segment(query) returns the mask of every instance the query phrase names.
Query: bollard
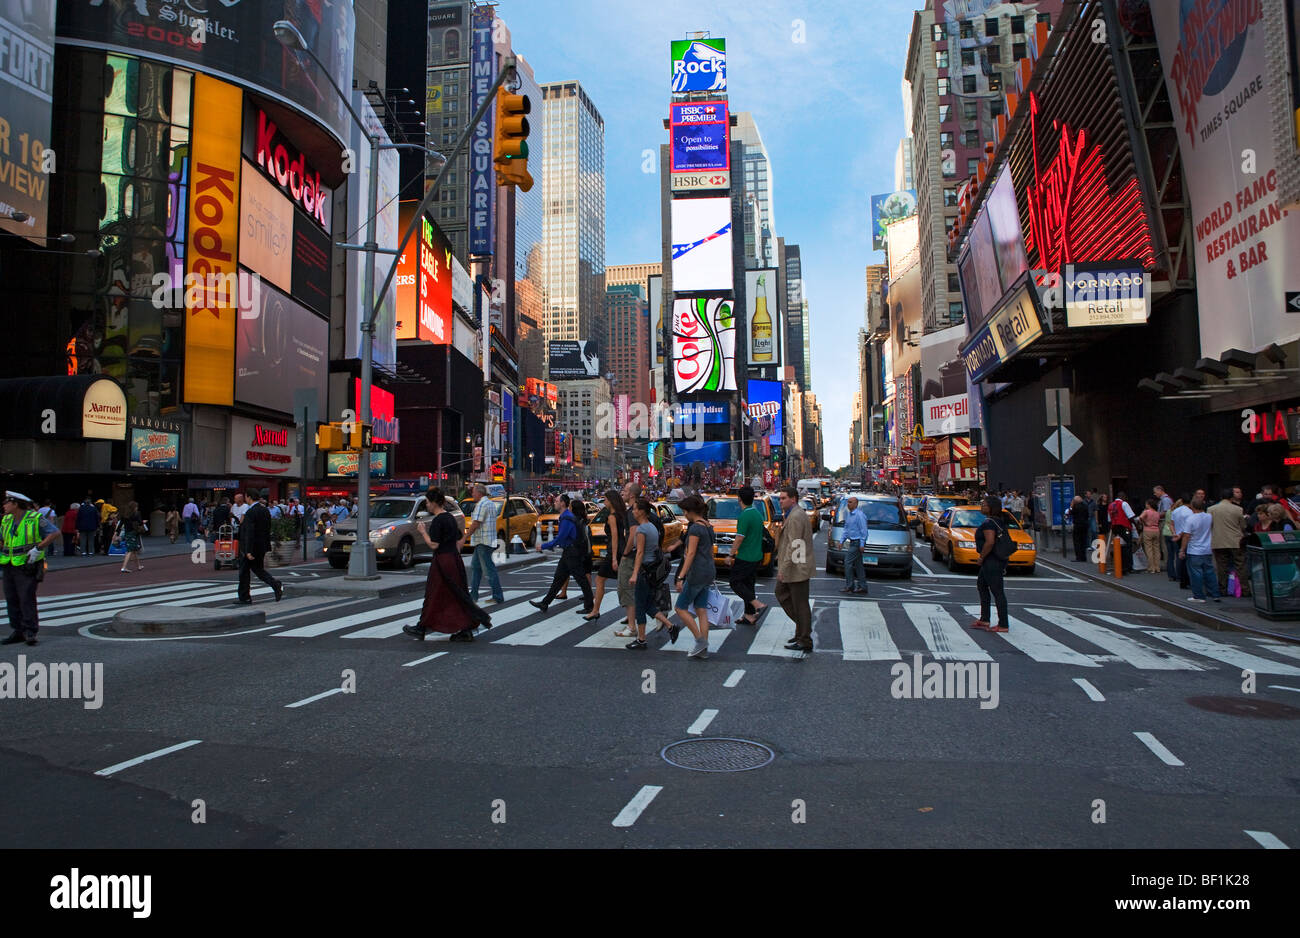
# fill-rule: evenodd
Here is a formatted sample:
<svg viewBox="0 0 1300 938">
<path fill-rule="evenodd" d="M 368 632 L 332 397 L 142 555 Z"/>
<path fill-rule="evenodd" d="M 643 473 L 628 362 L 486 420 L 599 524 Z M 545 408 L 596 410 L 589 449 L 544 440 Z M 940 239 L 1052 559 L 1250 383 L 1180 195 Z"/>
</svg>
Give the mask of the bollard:
<svg viewBox="0 0 1300 938">
<path fill-rule="evenodd" d="M 1106 568 L 1107 556 L 1107 539 L 1100 537 L 1096 540 L 1098 545 L 1097 552 L 1099 574 L 1105 576 L 1108 572 Z"/>
<path fill-rule="evenodd" d="M 1122 556 L 1124 544 L 1120 538 L 1113 538 L 1113 560 L 1114 575 L 1116 579 L 1122 579 L 1123 575 L 1122 568 Z"/>
<path fill-rule="evenodd" d="M 511 545 L 511 554 L 521 554 L 526 553 L 526 548 L 520 536 L 517 534 L 512 538 Z"/>
</svg>

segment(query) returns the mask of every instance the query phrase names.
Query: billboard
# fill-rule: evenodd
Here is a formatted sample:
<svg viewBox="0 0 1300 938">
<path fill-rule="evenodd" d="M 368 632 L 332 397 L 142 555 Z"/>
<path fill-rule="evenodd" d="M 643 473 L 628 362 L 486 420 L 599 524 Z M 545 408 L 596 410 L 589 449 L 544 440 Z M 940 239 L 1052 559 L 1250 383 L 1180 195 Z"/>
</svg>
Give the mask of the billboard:
<svg viewBox="0 0 1300 938">
<path fill-rule="evenodd" d="M 193 173 L 187 231 L 187 275 L 198 275 L 208 285 L 210 276 L 238 275 L 236 261 L 239 230 L 239 178 L 241 167 L 241 143 L 242 93 L 237 87 L 203 74 L 195 74 L 193 95 L 195 120 L 192 132 Z M 231 406 L 234 400 L 236 297 L 205 287 L 200 303 L 186 303 L 184 387 L 184 402 Z M 64 3 L 60 11 L 89 7 Z"/>
<path fill-rule="evenodd" d="M 418 280 L 419 338 L 441 345 L 451 344 L 453 339 L 452 320 L 452 294 L 451 249 L 444 235 L 425 216 L 420 221 L 420 246 Z"/>
<path fill-rule="evenodd" d="M 301 477 L 301 461 L 296 439 L 296 427 L 231 415 L 228 444 L 229 464 L 227 471 L 235 475 L 254 476 L 282 475 L 291 478 Z"/>
<path fill-rule="evenodd" d="M 770 446 L 784 446 L 783 429 L 783 404 L 784 386 L 781 382 L 775 381 L 749 379 L 747 383 L 746 397 L 751 420 L 759 420 L 770 419 L 771 428 L 766 435 Z M 760 433 L 765 427 L 760 426 Z"/>
<path fill-rule="evenodd" d="M 296 298 L 323 315 L 328 315 L 330 310 L 332 270 L 332 244 L 328 235 L 300 209 L 295 207 L 293 227 L 293 258 L 292 293 Z"/>
<path fill-rule="evenodd" d="M 366 137 L 362 137 L 360 126 L 354 120 L 351 131 L 352 148 L 356 156 L 355 171 L 347 176 L 348 230 L 357 233 L 358 240 L 364 240 L 367 220 L 376 212 L 369 207 L 369 183 L 372 157 L 369 139 L 371 134 L 379 136 L 381 147 L 391 141 L 365 95 L 359 89 L 353 91 L 353 105 L 366 126 Z M 379 208 L 375 220 L 375 240 L 381 250 L 395 250 L 403 231 L 397 197 L 400 184 L 398 152 L 394 150 L 380 150 L 377 202 Z M 364 290 L 366 257 L 363 252 L 346 251 L 346 258 L 349 289 L 348 295 L 344 358 L 359 358 L 362 339 L 360 325 L 364 315 L 370 315 L 375 306 L 375 297 L 365 297 Z M 388 370 L 396 366 L 396 317 L 398 287 L 394 278 L 374 319 L 372 361 Z M 392 255 L 377 253 L 372 258 L 374 290 L 378 290 L 387 274 Z"/>
<path fill-rule="evenodd" d="M 241 296 L 235 354 L 235 398 L 243 403 L 287 413 L 293 409 L 294 390 L 313 389 L 316 393 L 317 414 L 326 414 L 326 389 L 329 371 L 328 338 L 329 323 L 284 293 L 264 282 L 252 304 L 246 304 Z"/>
<path fill-rule="evenodd" d="M 920 262 L 919 243 L 919 222 L 914 214 L 905 219 L 890 223 L 890 235 L 886 243 L 888 269 L 888 279 L 893 280 L 898 278 L 908 269 Z"/>
<path fill-rule="evenodd" d="M 1285 212 L 1278 199 L 1279 160 L 1271 125 L 1270 98 L 1264 87 L 1287 80 L 1283 74 L 1267 69 L 1265 25 L 1260 3 L 1198 4 L 1153 4 L 1151 12 L 1180 146 L 1185 184 L 1189 193 L 1196 246 L 1196 278 L 1201 355 L 1216 357 L 1229 347 L 1255 352 L 1273 343 L 1284 344 L 1300 336 L 1300 317 L 1288 312 L 1287 294 L 1300 292 L 1300 212 Z"/>
<path fill-rule="evenodd" d="M 959 349 L 966 335 L 966 326 L 960 325 L 921 336 L 921 405 L 924 436 L 931 437 L 968 432 L 970 427 L 966 369 Z"/>
<path fill-rule="evenodd" d="M 730 172 L 729 148 L 730 133 L 727 101 L 712 101 L 672 104 L 670 109 L 671 147 L 671 172 Z"/>
<path fill-rule="evenodd" d="M 395 397 L 391 392 L 372 384 L 370 406 L 373 429 L 373 443 L 378 444 L 400 443 L 400 422 L 395 413 Z M 353 399 L 357 412 L 360 413 L 361 383 L 360 378 L 354 378 Z"/>
<path fill-rule="evenodd" d="M 958 271 L 967 321 L 972 327 L 982 323 L 1027 269 L 1028 263 L 1010 170 L 1004 165 L 970 227 L 967 239 L 958 258 Z"/>
<path fill-rule="evenodd" d="M 240 218 L 239 263 L 248 269 L 286 292 L 292 290 L 294 212 L 291 203 L 275 186 L 243 160 L 239 204 Z"/>
<path fill-rule="evenodd" d="M 4 82 L 5 93 L 0 98 L 0 122 L 6 129 L 6 144 L 0 154 L 0 210 L 5 216 L 0 228 L 30 238 L 43 240 L 47 232 L 48 175 L 45 171 L 45 153 L 50 137 L 51 126 L 55 3 L 28 4 L 7 2 L 0 5 L 0 49 L 6 53 L 0 63 L 0 77 Z M 22 223 L 7 218 L 9 211 L 23 211 L 30 217 Z"/>
<path fill-rule="evenodd" d="M 730 424 L 730 405 L 725 402 L 680 402 L 675 409 L 675 424 L 682 426 L 697 424 Z"/>
<path fill-rule="evenodd" d="M 751 270 L 745 271 L 748 336 L 748 362 L 750 367 L 779 366 L 782 361 L 782 346 L 780 338 L 783 334 L 783 318 L 779 309 L 778 290 L 778 271 L 774 268 Z"/>
<path fill-rule="evenodd" d="M 470 145 L 470 163 L 469 254 L 484 255 L 495 253 L 494 224 L 494 199 L 495 183 L 493 157 L 493 137 L 494 111 L 490 106 L 475 130 Z M 474 11 L 471 47 L 471 97 L 469 105 L 472 114 L 486 98 L 496 78 L 496 63 L 492 36 L 494 12 L 492 7 L 484 7 Z"/>
<path fill-rule="evenodd" d="M 173 471 L 179 470 L 179 434 L 147 429 L 132 428 L 130 439 L 130 469 L 141 469 Z"/>
<path fill-rule="evenodd" d="M 553 385 L 534 378 L 527 378 L 525 382 L 524 393 L 527 400 L 527 407 L 542 423 L 546 428 L 553 428 L 555 423 L 558 389 Z"/>
<path fill-rule="evenodd" d="M 871 195 L 872 234 L 872 248 L 876 251 L 886 251 L 888 229 L 890 224 L 916 214 L 917 206 L 916 194 L 914 190 L 900 190 L 890 193 Z"/>
<path fill-rule="evenodd" d="M 726 92 L 726 39 L 677 40 L 671 41 L 671 69 L 672 91 L 676 94 L 701 91 Z"/>
<path fill-rule="evenodd" d="M 701 297 L 692 299 L 675 299 L 672 322 L 672 364 L 675 390 L 677 394 L 736 390 L 735 363 L 735 324 L 731 299 Z"/>
<path fill-rule="evenodd" d="M 357 478 L 359 474 L 359 465 L 360 451 L 354 452 L 331 452 L 327 454 L 327 475 L 331 477 L 352 478 Z M 386 477 L 388 473 L 388 450 L 372 450 L 370 454 L 370 477 L 375 478 Z"/>
<path fill-rule="evenodd" d="M 730 198 L 699 198 L 695 199 L 674 199 L 671 203 L 672 263 L 672 285 L 675 293 L 706 291 L 729 291 L 733 289 L 732 227 Z"/>
<path fill-rule="evenodd" d="M 597 343 L 592 340 L 558 340 L 549 342 L 549 366 L 548 371 L 550 379 L 578 379 L 599 377 L 601 373 L 597 351 Z"/>
<path fill-rule="evenodd" d="M 347 103 L 335 90 L 328 76 L 352 76 L 355 22 L 351 0 L 330 3 L 187 0 L 183 4 L 166 0 L 139 0 L 104 3 L 96 0 L 57 3 L 57 34 L 61 40 L 173 62 L 246 84 L 326 124 L 341 143 L 349 140 Z M 311 53 L 292 50 L 278 42 L 272 24 L 285 19 L 292 21 L 304 37 Z M 196 39 L 196 25 L 203 22 L 207 29 Z M 39 2 L 34 7 L 55 6 Z"/>
<path fill-rule="evenodd" d="M 651 365 L 662 365 L 664 358 L 664 350 L 663 346 L 665 341 L 663 302 L 663 275 L 650 275 L 648 279 L 647 290 L 651 329 Z"/>
<path fill-rule="evenodd" d="M 418 338 L 417 274 L 419 259 L 421 233 L 417 229 L 399 257 L 394 281 L 396 301 L 396 313 L 395 330 L 397 339 L 411 339 Z M 399 213 L 399 238 L 409 225 L 419 204 L 416 200 L 401 202 Z"/>
</svg>

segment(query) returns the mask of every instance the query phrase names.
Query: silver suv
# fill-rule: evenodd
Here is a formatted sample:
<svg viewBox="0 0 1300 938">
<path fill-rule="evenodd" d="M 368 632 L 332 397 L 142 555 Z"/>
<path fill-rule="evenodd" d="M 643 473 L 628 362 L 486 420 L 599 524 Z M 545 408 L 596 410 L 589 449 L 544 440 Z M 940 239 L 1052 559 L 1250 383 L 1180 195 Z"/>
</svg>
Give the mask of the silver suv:
<svg viewBox="0 0 1300 938">
<path fill-rule="evenodd" d="M 410 568 L 418 557 L 428 557 L 432 554 L 416 527 L 420 525 L 427 525 L 433 516 L 428 512 L 425 496 L 388 496 L 372 499 L 370 505 L 370 536 L 379 563 L 392 563 L 401 568 Z M 348 557 L 356 541 L 357 529 L 357 517 L 352 517 L 336 523 L 325 532 L 323 549 L 332 568 L 343 569 L 348 566 Z M 456 520 L 462 535 L 465 529 L 465 517 L 460 507 L 451 496 L 445 496 L 446 507 Z"/>
<path fill-rule="evenodd" d="M 868 539 L 861 549 L 865 570 L 894 572 L 906 580 L 912 577 L 914 537 L 906 521 L 906 514 L 901 499 L 896 496 L 872 493 L 859 493 L 852 496 L 841 496 L 837 501 L 828 536 L 826 569 L 828 574 L 844 572 L 845 553 L 843 540 L 848 498 L 853 496 L 868 516 Z"/>
</svg>

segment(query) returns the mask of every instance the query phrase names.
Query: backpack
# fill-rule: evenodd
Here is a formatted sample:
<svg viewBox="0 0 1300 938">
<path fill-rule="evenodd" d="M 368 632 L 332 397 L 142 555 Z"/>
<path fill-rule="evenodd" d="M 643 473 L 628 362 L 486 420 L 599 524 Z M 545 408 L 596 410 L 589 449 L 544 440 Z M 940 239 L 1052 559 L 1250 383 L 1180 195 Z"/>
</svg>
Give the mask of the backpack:
<svg viewBox="0 0 1300 938">
<path fill-rule="evenodd" d="M 994 521 L 994 525 L 998 532 L 996 536 L 992 556 L 999 560 L 1008 561 L 1017 548 L 1007 528 L 999 525 Z"/>
</svg>

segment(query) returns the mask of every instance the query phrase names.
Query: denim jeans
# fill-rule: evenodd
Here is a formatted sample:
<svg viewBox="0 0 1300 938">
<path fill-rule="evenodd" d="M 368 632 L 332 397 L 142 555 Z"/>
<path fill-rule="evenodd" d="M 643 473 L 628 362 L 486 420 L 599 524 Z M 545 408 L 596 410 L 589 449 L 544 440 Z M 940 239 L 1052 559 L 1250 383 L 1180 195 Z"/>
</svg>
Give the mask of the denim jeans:
<svg viewBox="0 0 1300 938">
<path fill-rule="evenodd" d="M 995 624 L 1001 626 L 1009 626 L 1006 596 L 1004 588 L 1004 578 L 1008 563 L 990 555 L 981 563 L 977 577 L 977 590 L 979 597 L 981 610 L 980 619 L 986 622 L 993 622 L 990 618 L 990 607 L 995 604 L 998 617 Z"/>
<path fill-rule="evenodd" d="M 1176 582 L 1179 578 L 1178 566 L 1179 562 L 1178 554 L 1179 550 L 1178 539 L 1168 535 L 1165 539 L 1168 578 Z"/>
<path fill-rule="evenodd" d="M 469 591 L 471 598 L 477 601 L 483 573 L 485 571 L 493 599 L 503 602 L 503 594 L 498 575 L 493 558 L 493 547 L 486 545 L 480 544 L 474 546 L 471 564 L 470 587 Z"/>
<path fill-rule="evenodd" d="M 1193 554 L 1189 553 L 1186 558 L 1187 569 L 1193 597 L 1199 599 L 1207 599 L 1205 593 L 1209 592 L 1209 598 L 1216 599 L 1220 597 L 1217 584 L 1217 578 L 1211 554 Z"/>
</svg>

